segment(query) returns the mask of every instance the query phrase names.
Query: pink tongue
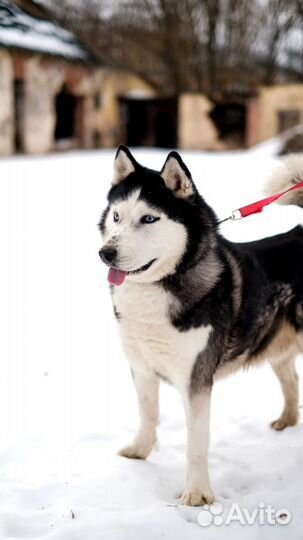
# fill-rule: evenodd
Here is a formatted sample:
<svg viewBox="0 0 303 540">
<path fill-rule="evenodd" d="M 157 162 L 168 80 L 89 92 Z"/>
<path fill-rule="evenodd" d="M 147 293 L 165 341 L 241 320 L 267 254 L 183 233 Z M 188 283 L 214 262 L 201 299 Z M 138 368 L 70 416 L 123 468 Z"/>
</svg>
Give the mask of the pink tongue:
<svg viewBox="0 0 303 540">
<path fill-rule="evenodd" d="M 110 267 L 108 274 L 108 279 L 109 283 L 114 285 L 119 286 L 123 283 L 126 277 L 127 273 L 127 272 L 122 271 L 112 267 Z"/>
</svg>

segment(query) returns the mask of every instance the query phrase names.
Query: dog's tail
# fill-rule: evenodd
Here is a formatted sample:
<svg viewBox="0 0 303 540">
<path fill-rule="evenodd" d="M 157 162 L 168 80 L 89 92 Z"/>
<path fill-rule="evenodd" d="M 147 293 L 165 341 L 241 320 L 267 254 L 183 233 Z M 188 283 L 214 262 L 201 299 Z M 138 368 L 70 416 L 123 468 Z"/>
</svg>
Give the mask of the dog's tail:
<svg viewBox="0 0 303 540">
<path fill-rule="evenodd" d="M 277 193 L 282 192 L 303 181 L 303 154 L 292 154 L 283 159 L 274 173 L 269 179 L 266 188 L 267 195 L 271 195 Z M 278 202 L 282 204 L 294 204 L 303 207 L 303 187 L 302 189 L 294 190 L 282 197 Z"/>
</svg>

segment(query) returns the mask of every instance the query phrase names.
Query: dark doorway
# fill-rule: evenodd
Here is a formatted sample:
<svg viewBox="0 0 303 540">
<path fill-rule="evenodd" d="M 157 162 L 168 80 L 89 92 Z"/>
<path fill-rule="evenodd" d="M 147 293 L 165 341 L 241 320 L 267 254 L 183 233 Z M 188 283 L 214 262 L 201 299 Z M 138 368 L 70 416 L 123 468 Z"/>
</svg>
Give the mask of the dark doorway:
<svg viewBox="0 0 303 540">
<path fill-rule="evenodd" d="M 14 114 L 15 136 L 15 151 L 19 152 L 23 151 L 23 135 L 22 122 L 24 111 L 24 82 L 20 80 L 14 80 Z"/>
<path fill-rule="evenodd" d="M 220 139 L 234 147 L 245 146 L 246 128 L 246 107 L 245 103 L 231 102 L 223 103 L 216 103 L 209 116 L 215 124 L 219 132 Z"/>
<path fill-rule="evenodd" d="M 59 94 L 57 94 L 55 103 L 56 115 L 55 138 L 56 141 L 65 140 L 69 140 L 73 138 L 75 133 L 75 121 L 76 99 L 74 96 L 69 93 L 66 85 L 63 86 Z"/>
<path fill-rule="evenodd" d="M 175 97 L 171 98 L 158 98 L 150 99 L 130 98 L 122 97 L 120 99 L 123 130 L 123 138 L 126 145 L 133 146 L 153 146 L 167 148 L 177 147 L 177 100 Z"/>
</svg>

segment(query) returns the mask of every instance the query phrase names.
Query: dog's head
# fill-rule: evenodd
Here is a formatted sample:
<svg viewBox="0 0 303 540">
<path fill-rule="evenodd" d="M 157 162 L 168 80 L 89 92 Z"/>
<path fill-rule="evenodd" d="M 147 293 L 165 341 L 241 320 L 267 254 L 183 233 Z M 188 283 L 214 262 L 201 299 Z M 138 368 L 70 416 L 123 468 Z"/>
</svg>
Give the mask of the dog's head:
<svg viewBox="0 0 303 540">
<path fill-rule="evenodd" d="M 208 244 L 206 240 L 215 228 L 215 216 L 200 196 L 186 166 L 177 152 L 170 152 L 162 169 L 158 172 L 141 166 L 135 159 L 127 147 L 120 145 L 115 158 L 112 186 L 108 194 L 108 205 L 103 214 L 99 225 L 104 243 L 99 253 L 102 261 L 110 267 L 108 278 L 111 284 L 121 285 L 126 277 L 130 280 L 140 282 L 152 282 L 160 280 L 194 261 Z"/>
</svg>

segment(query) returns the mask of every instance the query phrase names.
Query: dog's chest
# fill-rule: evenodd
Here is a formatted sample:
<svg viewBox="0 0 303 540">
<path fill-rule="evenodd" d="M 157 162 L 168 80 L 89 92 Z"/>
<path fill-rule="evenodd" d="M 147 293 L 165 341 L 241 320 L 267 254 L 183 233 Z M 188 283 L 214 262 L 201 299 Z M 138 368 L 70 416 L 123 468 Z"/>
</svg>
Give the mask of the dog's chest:
<svg viewBox="0 0 303 540">
<path fill-rule="evenodd" d="M 198 354 L 207 346 L 208 338 L 211 328 L 210 326 L 193 329 L 183 332 L 178 331 L 171 323 L 168 310 L 172 309 L 173 299 L 160 286 L 152 284 L 125 283 L 120 287 L 114 289 L 113 294 L 114 305 L 119 315 L 119 323 L 123 345 L 128 358 L 133 369 L 138 370 L 152 370 L 168 380 L 177 386 L 182 386 L 187 383 Z"/>
</svg>

